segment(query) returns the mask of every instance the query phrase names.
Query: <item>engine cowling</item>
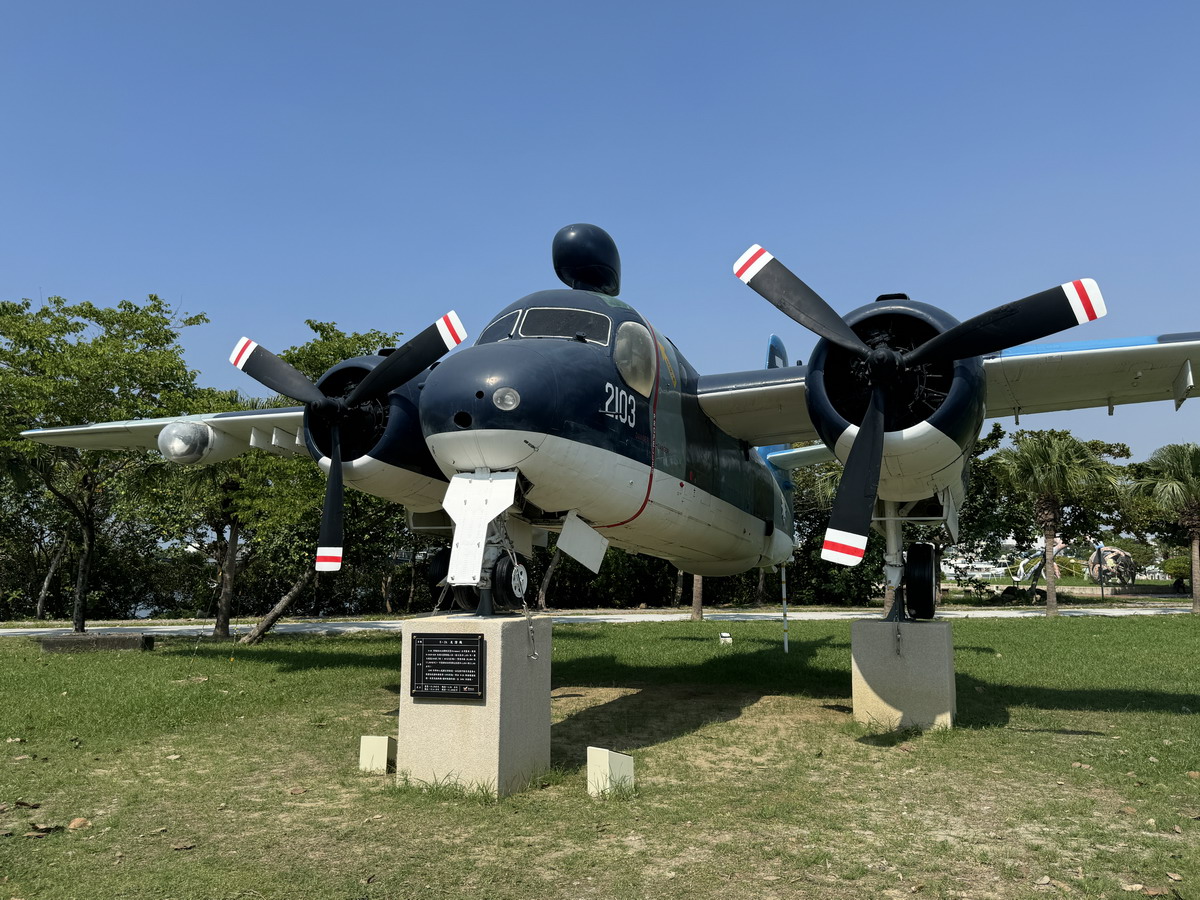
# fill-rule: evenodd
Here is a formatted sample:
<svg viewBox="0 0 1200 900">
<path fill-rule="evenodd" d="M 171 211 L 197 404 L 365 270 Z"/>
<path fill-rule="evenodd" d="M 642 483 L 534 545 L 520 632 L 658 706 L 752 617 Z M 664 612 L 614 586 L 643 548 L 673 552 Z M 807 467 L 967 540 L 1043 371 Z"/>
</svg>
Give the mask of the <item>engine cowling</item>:
<svg viewBox="0 0 1200 900">
<path fill-rule="evenodd" d="M 430 454 L 421 431 L 418 410 L 420 391 L 428 372 L 394 390 L 384 398 L 371 399 L 354 407 L 340 427 L 344 480 L 357 489 L 401 503 L 418 512 L 438 509 L 445 486 L 445 479 Z M 328 396 L 346 397 L 366 375 L 384 360 L 382 354 L 352 358 L 335 365 L 316 382 L 319 389 Z M 306 411 L 304 421 L 304 438 L 310 453 L 327 472 L 331 443 L 329 422 Z"/>
<path fill-rule="evenodd" d="M 932 362 L 901 370 L 889 387 L 883 458 L 878 494 L 881 499 L 905 501 L 934 496 L 948 487 L 961 487 L 965 462 L 972 450 L 984 417 L 985 383 L 981 356 L 950 362 Z M 822 440 L 844 464 L 870 402 L 871 392 L 865 361 L 824 339 L 815 346 L 806 377 L 806 398 L 810 416 Z M 880 301 L 852 311 L 844 320 L 869 347 L 886 346 L 904 353 L 958 324 L 958 320 L 939 308 L 907 299 Z"/>
</svg>

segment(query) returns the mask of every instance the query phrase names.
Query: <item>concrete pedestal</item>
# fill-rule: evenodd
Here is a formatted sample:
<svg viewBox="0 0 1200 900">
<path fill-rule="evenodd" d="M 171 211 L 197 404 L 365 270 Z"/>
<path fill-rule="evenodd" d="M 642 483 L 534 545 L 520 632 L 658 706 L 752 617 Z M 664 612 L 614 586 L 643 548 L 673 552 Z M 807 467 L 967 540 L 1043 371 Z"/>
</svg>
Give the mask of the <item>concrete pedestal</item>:
<svg viewBox="0 0 1200 900">
<path fill-rule="evenodd" d="M 397 776 L 422 784 L 454 784 L 466 789 L 483 788 L 500 797 L 525 789 L 536 775 L 550 767 L 551 619 L 534 619 L 534 647 L 539 658 L 529 659 L 531 646 L 525 617 L 480 617 L 460 614 L 417 620 L 405 628 L 396 763 Z M 447 697 L 425 698 L 412 696 L 413 635 L 483 635 L 486 662 L 483 699 Z"/>
<path fill-rule="evenodd" d="M 892 730 L 913 727 L 925 730 L 952 727 L 956 711 L 956 693 L 951 624 L 944 622 L 897 623 L 874 620 L 857 620 L 851 626 L 853 712 L 856 721 Z"/>
</svg>

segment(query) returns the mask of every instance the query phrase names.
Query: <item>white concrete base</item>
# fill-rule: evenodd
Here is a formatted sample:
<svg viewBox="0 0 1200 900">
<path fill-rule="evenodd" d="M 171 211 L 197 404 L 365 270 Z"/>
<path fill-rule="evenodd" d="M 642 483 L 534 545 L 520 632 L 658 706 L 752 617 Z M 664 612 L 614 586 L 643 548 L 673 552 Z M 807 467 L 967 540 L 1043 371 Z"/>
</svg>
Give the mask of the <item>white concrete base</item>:
<svg viewBox="0 0 1200 900">
<path fill-rule="evenodd" d="M 951 624 L 944 622 L 895 623 L 876 620 L 858 620 L 851 627 L 853 714 L 856 721 L 890 730 L 913 727 L 925 730 L 952 727 L 956 711 L 956 692 Z"/>
<path fill-rule="evenodd" d="M 396 763 L 397 777 L 424 784 L 453 784 L 466 789 L 483 789 L 501 797 L 525 789 L 537 775 L 550 767 L 550 665 L 552 646 L 551 619 L 534 618 L 534 643 L 538 658 L 531 661 L 527 621 L 523 616 L 491 617 L 457 614 L 416 620 L 405 625 Z M 418 698 L 411 697 L 412 635 L 419 634 L 483 634 L 486 648 L 486 686 L 484 699 Z"/>
<path fill-rule="evenodd" d="M 360 771 L 370 774 L 384 774 L 395 769 L 396 751 L 397 744 L 395 738 L 388 736 L 369 736 L 363 735 L 360 740 L 360 752 L 359 767 Z"/>
<path fill-rule="evenodd" d="M 634 786 L 634 759 L 630 756 L 601 748 L 588 746 L 587 751 L 588 772 L 587 779 L 588 793 L 593 797 L 601 797 L 615 790 L 632 790 Z"/>
</svg>

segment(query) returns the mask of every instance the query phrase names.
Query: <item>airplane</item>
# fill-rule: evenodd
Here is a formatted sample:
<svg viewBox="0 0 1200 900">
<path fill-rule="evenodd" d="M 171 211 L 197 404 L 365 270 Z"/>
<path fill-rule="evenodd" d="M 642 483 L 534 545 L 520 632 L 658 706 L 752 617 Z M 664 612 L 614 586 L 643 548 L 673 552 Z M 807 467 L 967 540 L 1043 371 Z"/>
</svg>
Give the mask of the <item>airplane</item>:
<svg viewBox="0 0 1200 900">
<path fill-rule="evenodd" d="M 557 531 L 557 548 L 597 572 L 608 545 L 667 559 L 684 571 L 711 577 L 785 565 L 795 551 L 790 469 L 838 458 L 844 466 L 821 555 L 833 564 L 860 563 L 871 527 L 884 534 L 886 582 L 898 590 L 892 618 L 932 618 L 938 566 L 930 544 L 903 545 L 903 528 L 909 522 L 942 524 L 955 541 L 971 453 L 984 419 L 1059 410 L 1173 399 L 1177 410 L 1191 392 L 1200 352 L 1200 332 L 1067 344 L 1019 346 L 1103 316 L 1107 309 L 1095 280 L 1077 279 L 960 322 L 945 310 L 890 293 L 843 316 L 760 245 L 751 246 L 733 266 L 735 276 L 819 338 L 807 366 L 789 364 L 782 340 L 771 335 L 766 369 L 699 375 L 671 341 L 620 297 L 620 257 L 611 235 L 593 224 L 561 228 L 552 243 L 553 269 L 567 288 L 534 292 L 499 310 L 470 347 L 461 319 L 451 310 L 399 348 L 340 362 L 314 382 L 249 338 L 238 340 L 229 361 L 248 376 L 302 406 L 31 430 L 23 436 L 44 443 L 86 448 L 155 448 L 177 465 L 210 465 L 254 448 L 283 455 L 308 454 L 329 474 L 314 566 L 324 572 L 341 568 L 344 485 L 405 505 L 412 530 L 446 537 L 444 595 L 482 614 L 523 604 L 529 581 L 525 565 L 536 540 Z"/>
</svg>

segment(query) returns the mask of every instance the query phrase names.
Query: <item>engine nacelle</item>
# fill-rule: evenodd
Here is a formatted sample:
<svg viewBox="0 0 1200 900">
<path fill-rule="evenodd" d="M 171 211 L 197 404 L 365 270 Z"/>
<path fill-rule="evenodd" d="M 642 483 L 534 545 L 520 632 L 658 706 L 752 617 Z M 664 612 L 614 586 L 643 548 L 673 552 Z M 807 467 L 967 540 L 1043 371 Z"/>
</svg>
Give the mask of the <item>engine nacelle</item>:
<svg viewBox="0 0 1200 900">
<path fill-rule="evenodd" d="M 418 412 L 420 390 L 429 372 L 424 372 L 383 398 L 373 399 L 354 408 L 339 427 L 345 483 L 356 489 L 405 504 L 418 511 L 438 509 L 447 482 L 430 454 L 421 430 Z M 328 396 L 347 396 L 366 375 L 386 358 L 374 355 L 353 358 L 335 365 L 318 380 L 318 387 Z M 330 423 L 306 412 L 304 420 L 304 438 L 310 453 L 327 472 L 330 464 Z"/>
<path fill-rule="evenodd" d="M 241 441 L 213 428 L 205 422 L 183 420 L 168 424 L 158 433 L 157 442 L 159 452 L 169 461 L 180 466 L 197 465 L 210 465 L 230 459 L 245 449 Z"/>
<path fill-rule="evenodd" d="M 883 500 L 909 501 L 935 495 L 947 488 L 961 487 L 965 466 L 984 418 L 985 385 L 982 358 L 973 357 L 953 362 L 936 362 L 901 371 L 889 387 L 883 458 L 878 495 Z M 806 399 L 811 419 L 826 446 L 845 463 L 872 396 L 864 361 L 823 339 L 815 347 L 806 376 Z M 881 301 L 856 309 L 844 319 L 871 348 L 883 343 L 904 353 L 959 323 L 942 309 L 906 299 Z"/>
</svg>

